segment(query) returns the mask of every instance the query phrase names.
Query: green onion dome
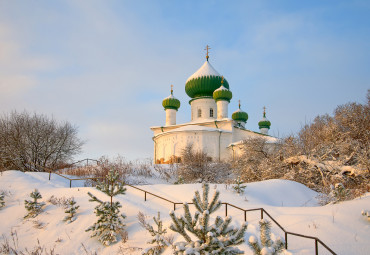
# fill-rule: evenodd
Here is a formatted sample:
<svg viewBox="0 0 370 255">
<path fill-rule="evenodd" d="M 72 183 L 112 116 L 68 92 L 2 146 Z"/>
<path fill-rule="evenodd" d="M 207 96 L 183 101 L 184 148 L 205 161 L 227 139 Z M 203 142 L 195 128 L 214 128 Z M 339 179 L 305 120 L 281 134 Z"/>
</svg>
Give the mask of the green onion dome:
<svg viewBox="0 0 370 255">
<path fill-rule="evenodd" d="M 171 92 L 170 96 L 166 97 L 162 102 L 162 105 L 166 111 L 168 109 L 173 109 L 177 111 L 180 106 L 180 101 L 176 98 L 173 95 L 173 90 L 171 87 Z M 171 86 L 172 88 L 172 85 Z"/>
<path fill-rule="evenodd" d="M 258 122 L 259 127 L 260 129 L 265 128 L 270 129 L 271 123 L 266 117 L 266 114 L 264 109 L 263 117 L 262 120 Z"/>
<path fill-rule="evenodd" d="M 188 96 L 192 98 L 205 97 L 212 97 L 214 91 L 220 87 L 219 85 L 222 79 L 222 77 L 212 66 L 207 60 L 198 71 L 197 71 L 186 80 L 185 90 Z M 226 79 L 224 79 L 224 87 L 229 89 L 229 85 Z"/>
<path fill-rule="evenodd" d="M 239 103 L 239 109 L 232 114 L 232 119 L 239 122 L 247 122 L 248 118 L 248 114 L 240 109 L 240 101 Z"/>
<path fill-rule="evenodd" d="M 221 86 L 213 92 L 213 97 L 216 102 L 222 100 L 230 102 L 230 101 L 232 98 L 232 92 L 228 89 L 223 86 L 224 81 L 222 76 L 221 85 Z"/>
</svg>

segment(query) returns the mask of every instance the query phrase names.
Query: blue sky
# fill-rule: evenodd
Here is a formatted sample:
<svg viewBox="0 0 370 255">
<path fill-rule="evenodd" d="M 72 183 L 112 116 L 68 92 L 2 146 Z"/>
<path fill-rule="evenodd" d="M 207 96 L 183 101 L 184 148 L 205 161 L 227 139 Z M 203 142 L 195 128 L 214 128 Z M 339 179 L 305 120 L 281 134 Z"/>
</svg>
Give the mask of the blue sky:
<svg viewBox="0 0 370 255">
<path fill-rule="evenodd" d="M 249 114 L 247 129 L 258 131 L 257 123 L 261 119 L 263 106 L 267 106 L 267 117 L 272 123 L 270 134 L 282 137 L 297 132 L 303 124 L 311 121 L 318 114 L 331 113 L 337 105 L 353 101 L 364 103 L 370 83 L 370 1 L 128 1 L 10 1 L 1 0 L 0 5 L 0 111 L 5 113 L 15 110 L 42 113 L 52 116 L 61 121 L 67 120 L 79 127 L 79 134 L 86 142 L 83 154 L 77 158 L 122 155 L 130 159 L 152 157 L 153 147 L 150 127 L 165 124 L 165 113 L 161 105 L 162 98 L 169 96 L 170 84 L 174 84 L 174 94 L 182 103 L 177 115 L 177 123 L 190 121 L 190 110 L 189 99 L 184 90 L 186 79 L 200 67 L 205 60 L 204 46 L 211 45 L 210 61 L 217 71 L 226 77 L 234 96 L 229 108 L 229 116 L 237 107 L 237 99 L 241 100 L 243 109 Z"/>
</svg>

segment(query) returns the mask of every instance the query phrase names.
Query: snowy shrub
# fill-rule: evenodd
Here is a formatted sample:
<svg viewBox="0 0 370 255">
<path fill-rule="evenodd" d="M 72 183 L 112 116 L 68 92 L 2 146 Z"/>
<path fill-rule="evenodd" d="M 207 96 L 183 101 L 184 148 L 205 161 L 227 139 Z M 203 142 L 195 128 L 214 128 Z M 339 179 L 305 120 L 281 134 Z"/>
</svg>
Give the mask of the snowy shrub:
<svg viewBox="0 0 370 255">
<path fill-rule="evenodd" d="M 240 254 L 244 254 L 244 252 L 233 246 L 236 246 L 244 242 L 244 234 L 247 228 L 247 223 L 243 224 L 240 229 L 229 226 L 231 222 L 231 217 L 227 217 L 223 219 L 217 215 L 214 224 L 210 225 L 210 215 L 220 208 L 221 204 L 219 200 L 219 191 L 216 191 L 210 203 L 208 198 L 209 188 L 209 184 L 203 184 L 203 193 L 202 198 L 198 190 L 196 191 L 193 200 L 197 212 L 192 216 L 190 212 L 189 206 L 186 202 L 183 207 L 184 209 L 184 215 L 176 217 L 174 211 L 170 212 L 170 216 L 173 222 L 170 227 L 171 230 L 178 233 L 183 236 L 186 242 L 179 242 L 174 244 L 174 254 Z"/>
<path fill-rule="evenodd" d="M 71 197 L 67 198 L 63 196 L 64 197 L 57 197 L 53 195 L 46 201 L 54 205 L 59 207 L 63 207 L 65 208 L 69 205 L 70 201 L 73 198 Z"/>
<path fill-rule="evenodd" d="M 246 187 L 246 185 L 241 185 L 243 184 L 243 180 L 242 180 L 239 175 L 236 180 L 235 178 L 235 184 L 233 185 L 233 189 L 239 194 L 243 194 Z"/>
<path fill-rule="evenodd" d="M 197 182 L 201 183 L 205 182 L 220 183 L 227 179 L 227 178 L 231 172 L 230 164 L 219 162 L 212 162 L 212 158 L 208 156 L 205 152 L 201 151 L 194 151 L 192 144 L 188 144 L 182 151 L 181 158 L 181 162 L 178 167 L 178 175 L 183 177 L 185 182 Z"/>
<path fill-rule="evenodd" d="M 43 211 L 42 207 L 46 205 L 45 204 L 44 202 L 39 203 L 38 200 L 39 199 L 43 198 L 42 197 L 38 190 L 36 188 L 34 191 L 30 193 L 30 197 L 34 200 L 25 200 L 25 208 L 26 208 L 28 212 L 26 216 L 23 218 L 27 218 L 31 217 L 33 218 L 35 217 Z"/>
<path fill-rule="evenodd" d="M 274 255 L 279 254 L 283 251 L 285 244 L 279 237 L 275 242 L 271 240 L 271 223 L 268 221 L 263 219 L 259 221 L 260 231 L 260 240 L 261 242 L 259 243 L 256 237 L 252 235 L 249 239 L 248 242 L 249 245 L 255 255 Z"/>
<path fill-rule="evenodd" d="M 164 250 L 166 247 L 170 246 L 170 243 L 166 240 L 165 236 L 164 236 L 167 232 L 165 228 L 163 228 L 163 224 L 160 218 L 160 214 L 158 211 L 158 217 L 153 217 L 153 219 L 156 225 L 156 229 L 154 229 L 151 225 L 147 224 L 144 225 L 146 229 L 151 235 L 154 238 L 147 243 L 152 244 L 154 244 L 154 246 L 146 249 L 141 253 L 144 255 L 157 255 L 162 254 Z"/>
<path fill-rule="evenodd" d="M 330 183 L 342 183 L 346 188 L 351 190 L 351 195 L 345 199 L 358 196 L 370 191 L 370 131 L 370 90 L 368 90 L 367 99 L 367 104 L 350 103 L 338 106 L 334 111 L 333 115 L 326 114 L 317 116 L 312 122 L 304 125 L 297 134 L 280 139 L 273 150 L 266 149 L 273 146 L 264 139 L 248 139 L 238 146 L 242 154 L 233 161 L 233 171 L 247 182 L 260 181 L 270 179 L 287 179 L 299 182 L 316 191 L 323 193 L 329 192 Z M 345 197 L 338 194 L 338 197 Z"/>
<path fill-rule="evenodd" d="M 100 183 L 95 187 L 110 197 L 110 202 L 104 202 L 100 200 L 89 192 L 87 194 L 91 197 L 90 202 L 95 202 L 99 203 L 95 208 L 95 215 L 100 218 L 96 222 L 85 231 L 93 231 L 91 237 L 98 236 L 100 242 L 107 246 L 117 241 L 117 233 L 124 230 L 125 225 L 123 224 L 123 220 L 126 216 L 123 214 L 119 215 L 121 206 L 120 202 L 113 202 L 113 197 L 119 194 L 125 194 L 126 189 L 123 183 L 119 181 L 119 177 L 117 172 L 111 170 L 108 174 L 106 178 L 105 182 Z"/>
<path fill-rule="evenodd" d="M 80 206 L 77 206 L 75 200 L 74 202 L 74 198 L 71 198 L 68 202 L 67 208 L 65 211 L 65 213 L 69 214 L 64 218 L 64 221 L 68 221 L 70 223 L 76 220 L 76 216 L 77 210 Z"/>
</svg>

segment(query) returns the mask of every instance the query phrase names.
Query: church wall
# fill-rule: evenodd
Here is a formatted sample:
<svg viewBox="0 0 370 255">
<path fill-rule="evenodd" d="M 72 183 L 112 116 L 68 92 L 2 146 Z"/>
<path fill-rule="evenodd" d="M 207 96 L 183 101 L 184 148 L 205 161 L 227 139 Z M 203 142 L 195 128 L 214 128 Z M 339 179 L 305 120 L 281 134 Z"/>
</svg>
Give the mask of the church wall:
<svg viewBox="0 0 370 255">
<path fill-rule="evenodd" d="M 216 103 L 213 98 L 202 98 L 194 100 L 191 103 L 191 120 L 194 121 L 207 120 L 211 120 L 216 119 L 217 115 L 217 108 Z M 214 110 L 213 111 L 213 115 L 211 118 L 210 113 L 210 109 Z M 200 116 L 199 118 L 199 113 L 201 113 Z"/>
<path fill-rule="evenodd" d="M 183 132 L 169 133 L 159 137 L 155 138 L 155 144 L 154 161 L 158 162 L 159 159 L 162 163 L 169 161 L 171 157 L 175 156 L 177 157 L 181 157 L 182 150 L 189 144 L 193 144 L 194 151 L 203 151 L 205 152 L 216 161 L 218 161 L 220 155 L 222 161 L 230 157 L 230 152 L 226 147 L 230 144 L 232 137 L 231 133 L 222 132 L 220 137 L 220 132 L 216 131 L 215 132 L 203 131 L 191 131 L 187 132 L 185 131 Z M 219 155 L 219 148 L 222 150 Z M 219 147 L 219 143 L 221 143 Z"/>
</svg>

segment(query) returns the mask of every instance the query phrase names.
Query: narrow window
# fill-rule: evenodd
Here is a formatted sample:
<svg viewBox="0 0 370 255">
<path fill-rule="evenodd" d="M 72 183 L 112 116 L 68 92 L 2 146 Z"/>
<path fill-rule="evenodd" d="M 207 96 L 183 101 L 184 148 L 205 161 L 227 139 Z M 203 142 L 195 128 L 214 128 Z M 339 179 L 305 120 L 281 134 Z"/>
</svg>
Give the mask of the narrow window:
<svg viewBox="0 0 370 255">
<path fill-rule="evenodd" d="M 198 109 L 198 118 L 200 118 L 202 114 L 201 109 Z"/>
<path fill-rule="evenodd" d="M 210 117 L 213 117 L 214 113 L 213 108 L 210 108 Z"/>
</svg>

